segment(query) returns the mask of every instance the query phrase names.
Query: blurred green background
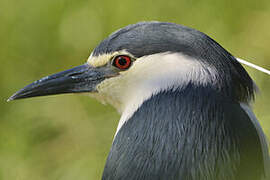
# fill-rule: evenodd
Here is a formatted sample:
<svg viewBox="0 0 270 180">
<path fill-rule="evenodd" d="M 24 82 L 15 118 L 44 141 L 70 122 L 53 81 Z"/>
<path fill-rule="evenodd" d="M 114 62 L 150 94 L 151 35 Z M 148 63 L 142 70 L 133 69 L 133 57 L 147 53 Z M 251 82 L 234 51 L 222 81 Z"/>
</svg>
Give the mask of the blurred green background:
<svg viewBox="0 0 270 180">
<path fill-rule="evenodd" d="M 7 103 L 6 99 L 13 93 L 27 84 L 44 76 L 84 63 L 95 46 L 112 32 L 124 26 L 141 21 L 155 20 L 173 22 L 192 27 L 204 32 L 213 38 L 234 55 L 270 69 L 270 0 L 264 0 L 257 1 L 251 0 L 206 0 L 202 1 L 192 0 L 179 1 L 149 0 L 142 1 L 110 0 L 72 0 L 0 0 L 0 155 L 0 180 L 71 180 L 100 179 L 107 155 L 120 117 L 112 107 L 103 105 L 84 95 L 64 95 L 35 98 Z M 270 77 L 258 71 L 245 67 L 261 90 L 254 105 L 254 110 L 268 137 L 270 137 Z"/>
</svg>

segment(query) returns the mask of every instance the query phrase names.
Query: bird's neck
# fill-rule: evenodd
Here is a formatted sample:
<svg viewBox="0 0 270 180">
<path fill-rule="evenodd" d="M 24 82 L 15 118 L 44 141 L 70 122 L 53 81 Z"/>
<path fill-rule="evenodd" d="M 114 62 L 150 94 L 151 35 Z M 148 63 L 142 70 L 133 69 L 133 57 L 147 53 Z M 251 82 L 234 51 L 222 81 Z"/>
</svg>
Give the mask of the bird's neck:
<svg viewBox="0 0 270 180">
<path fill-rule="evenodd" d="M 163 179 L 235 179 L 235 172 L 238 167 L 240 156 L 239 137 L 237 133 L 245 134 L 244 130 L 238 130 L 236 119 L 229 119 L 226 114 L 230 113 L 230 107 L 238 109 L 239 103 L 231 101 L 207 88 L 199 88 L 192 86 L 188 86 L 183 90 L 165 91 L 153 96 L 142 104 L 138 109 L 121 128 L 118 132 L 114 140 L 103 174 L 103 180 L 142 179 L 140 180 Z M 254 134 L 253 129 L 248 127 L 249 133 Z"/>
</svg>

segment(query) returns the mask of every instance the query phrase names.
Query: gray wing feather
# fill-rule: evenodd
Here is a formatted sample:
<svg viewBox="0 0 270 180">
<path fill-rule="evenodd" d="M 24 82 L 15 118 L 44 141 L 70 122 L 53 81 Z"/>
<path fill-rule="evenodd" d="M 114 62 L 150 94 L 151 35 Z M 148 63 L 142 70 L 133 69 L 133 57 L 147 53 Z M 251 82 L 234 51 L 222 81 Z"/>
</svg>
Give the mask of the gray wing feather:
<svg viewBox="0 0 270 180">
<path fill-rule="evenodd" d="M 266 179 L 269 178 L 270 178 L 270 172 L 269 174 L 270 168 L 270 162 L 268 146 L 268 142 L 267 138 L 264 133 L 260 124 L 253 112 L 249 105 L 245 103 L 241 103 L 241 106 L 246 113 L 247 113 L 254 125 L 256 129 L 259 136 L 262 148 L 264 161 L 264 166 Z"/>
</svg>

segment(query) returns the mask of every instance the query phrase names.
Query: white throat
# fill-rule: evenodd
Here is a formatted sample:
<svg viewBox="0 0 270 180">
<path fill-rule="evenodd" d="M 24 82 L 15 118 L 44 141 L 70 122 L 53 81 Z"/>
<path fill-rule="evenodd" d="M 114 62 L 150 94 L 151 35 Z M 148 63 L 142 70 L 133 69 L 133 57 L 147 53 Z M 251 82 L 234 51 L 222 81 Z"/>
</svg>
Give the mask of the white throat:
<svg viewBox="0 0 270 180">
<path fill-rule="evenodd" d="M 95 96 L 104 101 L 112 105 L 122 114 L 118 126 L 116 133 L 120 130 L 123 125 L 134 113 L 142 104 L 145 101 L 161 91 L 168 89 L 175 89 L 184 87 L 189 83 L 204 85 L 209 84 L 215 84 L 217 73 L 215 69 L 211 69 L 209 66 L 205 66 L 199 61 L 188 56 L 178 53 L 168 53 L 163 53 L 150 55 L 139 58 L 135 61 L 129 70 L 121 72 L 119 76 L 105 80 L 97 88 L 100 94 Z"/>
</svg>

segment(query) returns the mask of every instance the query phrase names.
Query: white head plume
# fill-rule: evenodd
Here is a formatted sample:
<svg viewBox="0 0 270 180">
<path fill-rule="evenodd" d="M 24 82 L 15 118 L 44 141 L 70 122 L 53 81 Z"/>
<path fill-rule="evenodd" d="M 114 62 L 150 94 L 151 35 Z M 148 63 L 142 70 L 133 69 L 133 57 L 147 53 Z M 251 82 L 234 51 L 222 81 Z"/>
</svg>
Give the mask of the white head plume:
<svg viewBox="0 0 270 180">
<path fill-rule="evenodd" d="M 239 62 L 248 66 L 257 70 L 265 73 L 269 75 L 270 75 L 270 71 L 264 68 L 249 62 L 239 58 L 236 58 L 238 62 Z"/>
</svg>

